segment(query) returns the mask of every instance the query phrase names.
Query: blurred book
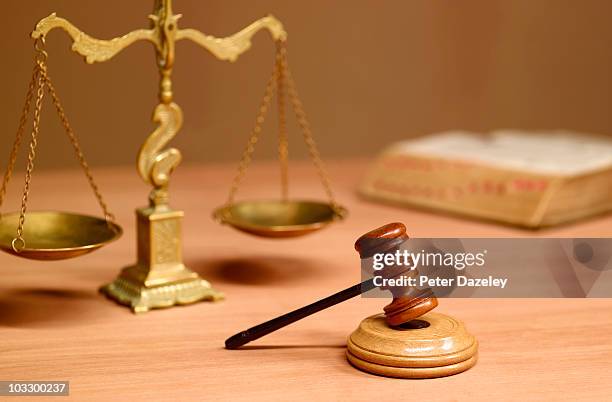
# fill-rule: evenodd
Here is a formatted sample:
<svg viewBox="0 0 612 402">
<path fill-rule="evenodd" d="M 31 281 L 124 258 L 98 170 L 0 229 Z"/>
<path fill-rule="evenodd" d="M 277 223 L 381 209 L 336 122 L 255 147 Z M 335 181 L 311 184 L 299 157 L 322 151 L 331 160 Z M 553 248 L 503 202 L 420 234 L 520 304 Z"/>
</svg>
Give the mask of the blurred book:
<svg viewBox="0 0 612 402">
<path fill-rule="evenodd" d="M 485 135 L 460 131 L 447 132 L 395 143 L 383 151 L 369 170 L 359 189 L 360 194 L 370 199 L 449 212 L 534 228 L 562 223 L 612 210 L 612 139 L 564 131 L 546 132 L 526 132 L 514 130 L 499 130 Z"/>
</svg>

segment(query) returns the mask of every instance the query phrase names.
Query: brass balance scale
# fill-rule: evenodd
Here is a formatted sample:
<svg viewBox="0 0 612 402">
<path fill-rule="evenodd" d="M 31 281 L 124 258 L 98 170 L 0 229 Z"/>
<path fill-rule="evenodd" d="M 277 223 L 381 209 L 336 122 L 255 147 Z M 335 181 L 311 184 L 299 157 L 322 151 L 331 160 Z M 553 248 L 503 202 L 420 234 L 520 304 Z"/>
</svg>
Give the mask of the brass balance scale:
<svg viewBox="0 0 612 402">
<path fill-rule="evenodd" d="M 160 78 L 159 103 L 154 110 L 153 120 L 159 126 L 145 141 L 138 154 L 137 168 L 142 179 L 152 187 L 147 207 L 136 209 L 138 246 L 136 263 L 123 269 L 115 281 L 100 288 L 109 297 L 139 313 L 155 308 L 223 298 L 222 294 L 182 263 L 181 226 L 183 212 L 170 208 L 168 187 L 171 174 L 181 161 L 181 153 L 175 148 L 163 149 L 181 128 L 183 118 L 181 109 L 173 100 L 171 76 L 175 58 L 175 43 L 187 38 L 206 49 L 219 59 L 233 61 L 251 47 L 251 37 L 261 29 L 267 29 L 277 44 L 274 67 L 257 114 L 257 118 L 230 189 L 226 204 L 216 209 L 213 215 L 220 222 L 253 235 L 274 238 L 299 236 L 318 230 L 333 222 L 344 218 L 346 211 L 334 199 L 329 180 L 320 157 L 288 66 L 286 46 L 287 35 L 281 23 L 271 15 L 262 18 L 227 38 L 217 38 L 192 29 L 178 29 L 178 21 L 181 16 L 173 14 L 171 0 L 155 0 L 150 29 L 139 29 L 110 40 L 91 38 L 68 21 L 53 14 L 39 21 L 31 35 L 35 42 L 35 64 L 17 132 L 0 192 L 0 208 L 3 203 L 34 101 L 31 136 L 20 211 L 0 215 L 0 249 L 19 257 L 42 260 L 57 260 L 75 257 L 91 252 L 119 238 L 123 231 L 109 210 L 93 177 L 77 139 L 70 125 L 48 72 L 47 53 L 44 48 L 46 35 L 55 28 L 63 29 L 73 40 L 72 50 L 83 56 L 87 63 L 107 61 L 136 41 L 147 40 L 155 46 Z M 27 210 L 30 185 L 36 155 L 43 99 L 48 93 L 103 213 L 101 218 L 65 212 Z M 281 169 L 281 198 L 277 201 L 251 201 L 235 202 L 235 196 L 248 168 L 266 116 L 276 92 L 279 118 L 279 158 Z M 288 145 L 286 111 L 287 99 L 293 108 L 311 157 L 327 195 L 328 202 L 288 199 Z"/>
</svg>

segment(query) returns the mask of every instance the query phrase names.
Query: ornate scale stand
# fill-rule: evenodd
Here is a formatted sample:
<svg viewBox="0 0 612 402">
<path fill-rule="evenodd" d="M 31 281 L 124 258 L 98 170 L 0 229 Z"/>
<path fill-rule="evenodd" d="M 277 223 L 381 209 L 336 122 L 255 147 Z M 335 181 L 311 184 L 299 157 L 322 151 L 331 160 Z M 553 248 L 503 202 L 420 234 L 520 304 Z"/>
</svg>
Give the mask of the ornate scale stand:
<svg viewBox="0 0 612 402">
<path fill-rule="evenodd" d="M 192 29 L 178 29 L 179 15 L 172 14 L 172 0 L 155 0 L 150 29 L 139 29 L 110 40 L 102 40 L 90 37 L 68 21 L 53 14 L 39 21 L 31 36 L 42 44 L 49 31 L 59 27 L 73 39 L 72 50 L 83 56 L 87 63 L 103 62 L 109 60 L 134 42 L 142 40 L 151 42 L 155 48 L 160 76 L 159 103 L 153 112 L 153 121 L 158 124 L 157 129 L 146 139 L 138 154 L 138 171 L 143 180 L 152 186 L 148 207 L 136 209 L 137 231 L 137 262 L 133 265 L 123 269 L 118 278 L 100 290 L 108 296 L 122 304 L 130 306 L 134 312 L 144 312 L 152 308 L 191 303 L 201 300 L 217 300 L 223 297 L 221 293 L 213 289 L 210 284 L 185 266 L 182 259 L 181 224 L 184 212 L 170 208 L 168 188 L 171 174 L 181 160 L 181 153 L 175 148 L 163 149 L 181 128 L 183 118 L 181 109 L 173 100 L 171 78 L 175 57 L 175 42 L 188 39 L 200 45 L 222 60 L 235 61 L 238 56 L 250 48 L 252 36 L 261 29 L 267 29 L 275 41 L 286 41 L 286 33 L 281 23 L 271 15 L 261 18 L 234 35 L 224 38 L 217 38 Z M 38 249 L 37 257 L 44 258 Z M 95 239 L 99 243 L 108 239 Z"/>
<path fill-rule="evenodd" d="M 116 280 L 102 287 L 101 291 L 119 303 L 130 306 L 134 312 L 143 312 L 152 308 L 191 303 L 202 300 L 218 300 L 224 296 L 183 264 L 181 234 L 182 212 L 169 207 L 169 183 L 171 174 L 181 161 L 181 154 L 176 148 L 165 148 L 181 128 L 183 119 L 181 108 L 173 101 L 171 77 L 175 58 L 175 42 L 189 38 L 222 60 L 235 61 L 238 56 L 250 48 L 252 36 L 262 29 L 267 29 L 277 44 L 274 69 L 265 91 L 255 123 L 230 190 L 226 204 L 215 211 L 214 216 L 220 221 L 250 234 L 271 238 L 292 237 L 311 233 L 345 217 L 346 211 L 334 199 L 330 183 L 314 140 L 288 66 L 286 47 L 286 33 L 281 23 L 272 16 L 261 18 L 234 35 L 224 38 L 216 38 L 192 29 L 178 29 L 179 15 L 172 14 L 172 0 L 155 0 L 150 29 L 139 29 L 110 40 L 93 39 L 68 21 L 53 14 L 39 21 L 31 35 L 35 42 L 36 53 L 34 73 L 28 89 L 21 119 L 0 192 L 1 207 L 24 133 L 32 102 L 35 98 L 31 136 L 21 208 L 19 212 L 0 215 L 0 249 L 20 257 L 43 260 L 72 258 L 97 249 L 118 238 L 122 232 L 109 211 L 93 178 L 77 139 L 69 123 L 47 71 L 47 53 L 44 48 L 46 35 L 53 29 L 61 28 L 73 39 L 72 50 L 83 56 L 87 63 L 107 61 L 136 41 L 145 40 L 154 44 L 160 77 L 159 102 L 154 111 L 153 120 L 159 126 L 145 141 L 138 154 L 137 169 L 143 180 L 152 187 L 148 206 L 136 210 L 137 232 L 137 260 L 135 264 L 124 268 Z M 104 219 L 65 212 L 48 211 L 26 212 L 31 178 L 38 140 L 40 116 L 45 89 L 49 93 L 61 121 L 92 189 L 104 213 Z M 235 195 L 248 167 L 275 89 L 277 94 L 279 118 L 279 160 L 281 168 L 281 199 L 276 201 L 262 200 L 234 202 Z M 285 111 L 286 101 L 291 104 L 312 160 L 328 198 L 328 202 L 288 199 L 288 142 Z"/>
</svg>

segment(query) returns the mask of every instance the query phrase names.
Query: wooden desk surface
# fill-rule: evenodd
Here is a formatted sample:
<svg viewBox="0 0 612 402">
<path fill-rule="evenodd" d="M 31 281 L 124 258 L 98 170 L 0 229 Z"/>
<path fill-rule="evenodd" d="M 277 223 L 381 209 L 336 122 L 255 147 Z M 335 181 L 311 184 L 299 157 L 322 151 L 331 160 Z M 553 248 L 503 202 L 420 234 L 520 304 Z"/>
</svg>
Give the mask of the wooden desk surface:
<svg viewBox="0 0 612 402">
<path fill-rule="evenodd" d="M 305 238 L 290 240 L 261 240 L 218 226 L 210 217 L 212 209 L 223 202 L 235 166 L 179 167 L 172 183 L 172 206 L 185 210 L 184 253 L 186 264 L 227 294 L 227 301 L 154 311 L 138 317 L 96 293 L 99 286 L 113 279 L 121 268 L 135 260 L 135 233 L 133 209 L 145 203 L 147 190 L 132 168 L 99 170 L 94 172 L 108 201 L 126 232 L 121 240 L 83 258 L 57 262 L 32 262 L 1 254 L 0 309 L 0 380 L 70 380 L 71 397 L 80 400 L 315 400 L 497 400 L 610 399 L 612 387 L 609 376 L 612 371 L 612 300 L 581 299 L 555 300 L 442 300 L 438 311 L 449 313 L 463 320 L 480 341 L 480 359 L 476 367 L 460 375 L 432 380 L 401 380 L 373 376 L 354 369 L 344 360 L 345 339 L 364 317 L 380 312 L 387 300 L 354 299 L 292 325 L 237 351 L 223 350 L 223 341 L 235 332 L 325 296 L 359 281 L 359 260 L 352 243 L 362 233 L 389 221 L 403 221 L 413 237 L 510 236 L 609 236 L 612 229 L 611 216 L 553 230 L 534 233 L 496 225 L 367 203 L 357 198 L 353 191 L 366 165 L 352 161 L 329 164 L 339 200 L 349 208 L 350 215 L 347 221 Z M 32 209 L 65 209 L 97 214 L 96 203 L 79 171 L 35 173 L 31 190 Z M 255 164 L 239 197 L 273 196 L 278 193 L 276 164 Z M 296 164 L 291 171 L 296 194 L 314 197 L 323 194 L 309 164 Z M 22 183 L 20 174 L 14 177 L 5 211 L 16 209 Z"/>
</svg>

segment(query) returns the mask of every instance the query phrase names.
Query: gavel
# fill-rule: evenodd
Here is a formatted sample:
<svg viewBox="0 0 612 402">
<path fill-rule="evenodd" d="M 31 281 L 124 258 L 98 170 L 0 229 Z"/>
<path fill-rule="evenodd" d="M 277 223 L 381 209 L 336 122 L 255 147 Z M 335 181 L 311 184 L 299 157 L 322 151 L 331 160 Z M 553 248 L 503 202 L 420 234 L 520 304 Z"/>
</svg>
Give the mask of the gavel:
<svg viewBox="0 0 612 402">
<path fill-rule="evenodd" d="M 375 288 L 374 277 L 320 300 L 250 328 L 232 336 L 225 341 L 225 349 L 235 349 L 308 316 L 371 290 Z M 436 307 L 438 303 L 436 298 L 431 289 L 403 288 L 399 287 L 387 288 L 380 288 L 391 291 L 393 298 L 392 302 L 384 307 L 385 321 L 391 327 L 400 327 L 409 326 L 412 321 Z M 390 223 L 369 232 L 359 237 L 355 243 L 355 247 L 362 260 L 370 258 L 379 253 L 394 253 L 408 238 L 405 225 L 401 223 Z M 406 267 L 386 266 L 379 272 L 383 278 L 393 278 L 408 273 L 413 275 L 417 274 L 416 270 L 409 271 Z"/>
</svg>

